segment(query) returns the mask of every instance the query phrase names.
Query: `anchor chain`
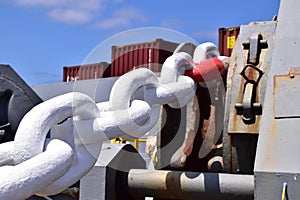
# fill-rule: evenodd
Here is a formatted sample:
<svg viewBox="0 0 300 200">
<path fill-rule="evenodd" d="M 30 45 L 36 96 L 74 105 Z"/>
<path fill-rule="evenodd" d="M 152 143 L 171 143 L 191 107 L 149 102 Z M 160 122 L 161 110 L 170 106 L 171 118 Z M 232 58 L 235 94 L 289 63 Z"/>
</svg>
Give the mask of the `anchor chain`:
<svg viewBox="0 0 300 200">
<path fill-rule="evenodd" d="M 143 68 L 132 71 L 120 77 L 115 83 L 111 91 L 110 97 L 108 102 L 95 103 L 91 98 L 82 93 L 74 92 L 55 97 L 38 105 L 28 112 L 21 121 L 14 140 L 0 145 L 0 173 L 6 175 L 0 179 L 0 199 L 8 199 L 15 200 L 27 198 L 35 194 L 40 195 L 51 195 L 59 193 L 71 185 L 75 183 L 93 167 L 101 150 L 101 142 L 117 137 L 139 137 L 153 128 L 158 121 L 161 105 L 168 104 L 176 109 L 185 106 L 194 97 L 194 81 L 189 77 L 183 75 L 185 70 L 193 68 L 191 55 L 181 52 L 172 55 L 164 62 L 160 79 L 150 70 Z M 45 138 L 50 129 L 51 130 L 51 138 Z"/>
</svg>

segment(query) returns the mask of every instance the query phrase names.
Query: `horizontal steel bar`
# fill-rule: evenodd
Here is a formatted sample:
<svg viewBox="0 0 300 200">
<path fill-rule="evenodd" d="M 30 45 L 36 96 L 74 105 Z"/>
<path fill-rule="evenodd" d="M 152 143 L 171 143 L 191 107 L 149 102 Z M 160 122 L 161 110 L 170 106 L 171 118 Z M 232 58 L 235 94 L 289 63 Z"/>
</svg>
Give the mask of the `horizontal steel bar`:
<svg viewBox="0 0 300 200">
<path fill-rule="evenodd" d="M 127 190 L 132 197 L 136 198 L 145 196 L 166 199 L 177 199 L 194 200 L 198 199 L 213 200 L 247 200 L 254 199 L 254 176 L 250 175 L 236 175 L 230 174 L 210 173 L 188 172 L 173 171 L 153 170 L 134 169 L 129 171 L 127 179 Z"/>
</svg>

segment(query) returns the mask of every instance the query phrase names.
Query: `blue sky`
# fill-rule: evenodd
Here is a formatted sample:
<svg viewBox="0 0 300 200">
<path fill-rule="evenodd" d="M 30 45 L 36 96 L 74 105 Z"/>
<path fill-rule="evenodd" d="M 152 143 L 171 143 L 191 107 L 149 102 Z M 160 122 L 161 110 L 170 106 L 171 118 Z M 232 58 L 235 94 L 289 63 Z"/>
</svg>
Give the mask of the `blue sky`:
<svg viewBox="0 0 300 200">
<path fill-rule="evenodd" d="M 63 66 L 77 65 L 88 61 L 109 61 L 110 45 L 120 45 L 128 43 L 147 41 L 160 37 L 166 40 L 177 42 L 189 39 L 199 43 L 207 41 L 211 41 L 217 45 L 218 28 L 243 25 L 253 21 L 260 21 L 271 20 L 278 12 L 280 0 L 259 0 L 243 1 L 237 0 L 227 1 L 213 0 L 209 1 L 193 0 L 178 1 L 170 0 L 130 0 L 9 0 L 0 0 L 0 64 L 10 64 L 29 85 L 62 81 L 62 72 Z M 89 60 L 92 51 L 98 54 Z M 154 28 L 141 29 L 145 27 L 158 27 Z M 131 31 L 135 28 L 139 31 Z"/>
</svg>

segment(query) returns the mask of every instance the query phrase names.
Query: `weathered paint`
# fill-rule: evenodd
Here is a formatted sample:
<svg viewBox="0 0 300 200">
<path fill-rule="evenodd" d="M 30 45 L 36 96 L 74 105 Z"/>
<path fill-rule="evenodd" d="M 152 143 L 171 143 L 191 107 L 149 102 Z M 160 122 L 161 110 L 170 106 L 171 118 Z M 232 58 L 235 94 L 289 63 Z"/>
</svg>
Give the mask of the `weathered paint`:
<svg viewBox="0 0 300 200">
<path fill-rule="evenodd" d="M 255 176 L 255 199 L 281 199 L 282 196 L 283 184 L 287 183 L 286 191 L 287 195 L 287 199 L 298 199 L 300 195 L 300 185 L 299 178 L 300 169 L 299 165 L 300 161 L 299 152 L 300 154 L 299 135 L 300 119 L 296 116 L 298 108 L 290 109 L 294 106 L 299 106 L 297 98 L 290 99 L 287 95 L 285 101 L 280 100 L 278 94 L 273 94 L 282 91 L 285 95 L 290 92 L 299 97 L 299 84 L 295 84 L 298 80 L 296 73 L 294 79 L 290 77 L 291 68 L 299 67 L 300 59 L 298 52 L 300 47 L 300 36 L 299 38 L 300 23 L 299 19 L 300 13 L 295 11 L 300 8 L 300 2 L 296 0 L 286 0 L 281 1 L 278 18 L 278 24 L 275 37 L 273 56 L 267 84 L 264 109 L 262 117 L 259 136 L 254 170 Z M 286 110 L 279 112 L 280 105 L 283 109 L 286 105 Z"/>
<path fill-rule="evenodd" d="M 269 49 L 262 49 L 260 56 L 260 61 L 256 67 L 264 72 L 260 80 L 256 89 L 255 102 L 263 104 L 264 100 L 264 93 L 266 85 L 266 81 L 268 77 L 268 73 L 272 52 L 273 39 L 272 37 L 274 33 L 276 25 L 275 21 L 272 23 L 267 24 L 264 30 L 261 30 L 263 24 L 258 24 L 250 26 L 242 26 L 240 36 L 237 42 L 236 50 L 233 52 L 232 59 L 234 59 L 229 68 L 229 72 L 227 86 L 228 90 L 227 99 L 228 108 L 226 114 L 229 117 L 228 122 L 228 134 L 240 133 L 253 134 L 258 134 L 259 130 L 260 115 L 256 115 L 255 123 L 251 124 L 246 124 L 243 122 L 242 115 L 237 115 L 237 112 L 235 108 L 235 103 L 243 103 L 244 92 L 246 81 L 242 75 L 240 74 L 243 70 L 247 64 L 248 50 L 243 50 L 241 44 L 248 41 L 250 39 L 248 35 L 250 35 L 253 33 L 262 34 L 263 38 L 267 40 L 269 45 Z M 247 67 L 245 71 L 245 75 L 251 80 L 257 80 L 259 75 L 257 71 L 251 67 Z"/>
<path fill-rule="evenodd" d="M 248 55 L 248 50 L 244 50 L 242 44 L 250 41 L 250 38 L 253 33 L 260 34 L 267 40 L 269 48 L 261 50 L 260 61 L 256 67 L 265 72 L 259 82 L 256 92 L 255 102 L 261 103 L 264 111 L 264 98 L 266 83 L 272 58 L 272 51 L 274 47 L 274 41 L 273 41 L 276 28 L 276 22 L 261 22 L 245 26 L 241 26 L 240 33 L 231 57 L 227 77 L 227 87 L 225 107 L 224 132 L 223 135 L 223 151 L 225 171 L 236 173 L 253 173 L 253 163 L 254 161 L 257 137 L 259 130 L 261 119 L 261 115 L 256 115 L 255 122 L 254 124 L 246 124 L 243 122 L 242 115 L 237 115 L 237 111 L 235 107 L 235 103 L 243 103 L 244 91 L 246 81 L 240 73 L 241 73 L 247 63 Z M 246 74 L 253 78 L 256 73 L 251 71 L 254 70 L 250 68 L 246 70 Z"/>
</svg>

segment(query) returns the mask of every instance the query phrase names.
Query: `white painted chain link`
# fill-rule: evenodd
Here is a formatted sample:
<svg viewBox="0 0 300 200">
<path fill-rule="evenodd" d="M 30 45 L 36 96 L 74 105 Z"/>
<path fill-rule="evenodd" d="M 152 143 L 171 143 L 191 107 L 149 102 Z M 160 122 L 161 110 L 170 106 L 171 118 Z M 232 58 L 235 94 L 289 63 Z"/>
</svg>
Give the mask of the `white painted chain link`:
<svg viewBox="0 0 300 200">
<path fill-rule="evenodd" d="M 174 54 L 167 59 L 163 65 L 160 79 L 148 69 L 143 68 L 132 71 L 120 77 L 115 83 L 111 91 L 109 101 L 96 104 L 92 99 L 85 94 L 74 92 L 55 97 L 38 105 L 28 112 L 22 120 L 17 131 L 14 142 L 5 143 L 0 145 L 0 170 L 1 175 L 0 184 L 0 199 L 20 200 L 35 194 L 42 195 L 50 195 L 58 193 L 75 183 L 93 167 L 101 150 L 101 142 L 118 137 L 139 137 L 152 129 L 156 124 L 159 118 L 161 105 L 168 104 L 176 109 L 185 106 L 194 96 L 194 81 L 189 77 L 182 75 L 187 68 L 191 68 L 192 59 L 190 55 L 181 52 Z M 45 137 L 51 128 L 51 138 Z"/>
</svg>

